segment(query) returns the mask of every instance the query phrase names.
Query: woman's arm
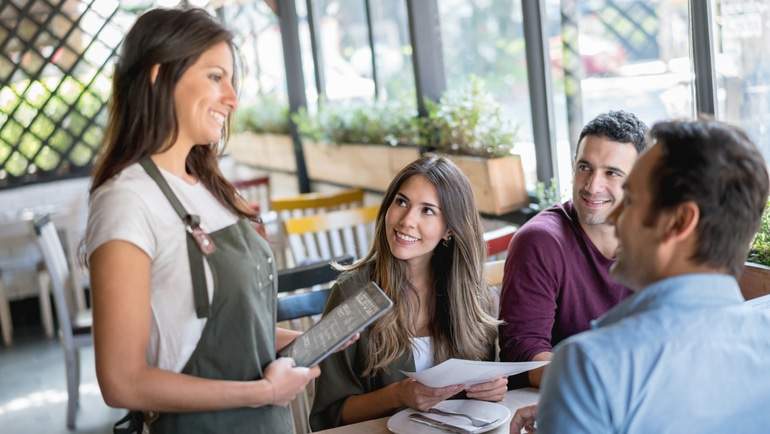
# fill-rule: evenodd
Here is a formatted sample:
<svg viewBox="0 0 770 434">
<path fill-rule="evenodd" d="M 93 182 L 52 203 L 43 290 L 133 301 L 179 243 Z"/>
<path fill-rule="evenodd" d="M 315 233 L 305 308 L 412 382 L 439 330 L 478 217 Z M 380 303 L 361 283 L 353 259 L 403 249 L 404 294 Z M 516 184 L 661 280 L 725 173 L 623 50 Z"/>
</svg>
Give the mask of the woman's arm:
<svg viewBox="0 0 770 434">
<path fill-rule="evenodd" d="M 150 367 L 145 356 L 150 334 L 150 258 L 140 249 L 127 241 L 109 241 L 96 249 L 90 258 L 90 269 L 94 306 L 94 337 L 97 377 L 105 402 L 110 406 L 141 410 L 170 411 L 200 411 L 272 404 L 284 404 L 304 388 L 305 384 L 320 373 L 317 369 L 292 368 L 288 360 L 279 360 L 269 365 L 265 371 L 265 379 L 256 381 L 228 381 L 210 380 Z"/>
<path fill-rule="evenodd" d="M 295 338 L 302 334 L 302 332 L 288 329 L 280 328 L 276 327 L 276 336 L 275 340 L 276 352 L 281 350 L 292 342 L 293 342 Z"/>
<path fill-rule="evenodd" d="M 463 385 L 454 385 L 441 388 L 432 388 L 424 385 L 412 379 L 406 379 L 369 393 L 351 396 L 344 401 L 341 418 L 344 425 L 386 416 L 403 407 L 410 407 L 421 411 L 425 411 L 442 401 L 451 397 L 463 390 Z"/>
</svg>

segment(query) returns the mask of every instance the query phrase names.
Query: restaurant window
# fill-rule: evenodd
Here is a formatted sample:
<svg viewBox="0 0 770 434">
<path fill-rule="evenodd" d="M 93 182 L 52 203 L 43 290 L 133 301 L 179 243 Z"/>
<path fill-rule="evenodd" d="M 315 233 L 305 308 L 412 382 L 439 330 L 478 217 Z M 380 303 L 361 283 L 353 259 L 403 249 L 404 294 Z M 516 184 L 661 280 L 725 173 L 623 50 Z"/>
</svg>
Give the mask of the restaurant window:
<svg viewBox="0 0 770 434">
<path fill-rule="evenodd" d="M 268 98 L 287 105 L 287 94 L 280 28 L 278 21 L 277 11 L 273 11 L 264 0 L 253 0 L 245 2 L 235 3 L 224 7 L 225 25 L 235 34 L 234 43 L 237 48 L 241 64 L 241 73 L 239 89 L 239 104 L 249 104 Z"/>
<path fill-rule="evenodd" d="M 502 106 L 505 118 L 517 126 L 517 144 L 512 152 L 521 155 L 528 189 L 533 189 L 536 181 L 536 168 L 527 77 L 525 48 L 523 32 L 521 0 L 470 1 L 466 0 L 443 0 L 438 2 L 439 9 L 443 55 L 448 90 L 456 89 L 465 85 L 472 76 L 480 78 L 491 93 Z"/>
<path fill-rule="evenodd" d="M 693 74 L 691 54 L 690 14 L 687 0 L 550 0 L 548 4 L 548 36 L 553 75 L 557 139 L 557 156 L 562 193 L 571 190 L 573 148 L 581 127 L 597 115 L 608 111 L 622 109 L 633 113 L 649 125 L 661 119 L 695 116 Z"/>
<path fill-rule="evenodd" d="M 770 58 L 764 56 L 770 56 L 770 3 L 762 0 L 712 0 L 714 19 L 717 84 L 717 96 L 718 100 L 717 113 L 718 118 L 742 127 L 759 147 L 767 161 L 770 161 Z"/>
<path fill-rule="evenodd" d="M 371 7 L 374 47 L 377 69 L 379 98 L 385 100 L 394 100 L 407 103 L 412 106 L 416 106 L 415 86 L 411 47 L 406 7 L 404 0 L 370 0 Z"/>
<path fill-rule="evenodd" d="M 342 100 L 372 100 L 375 93 L 372 71 L 371 52 L 368 40 L 368 30 L 363 0 L 313 0 L 317 11 L 316 24 L 318 28 L 319 44 L 322 50 L 325 85 L 325 96 L 329 101 Z"/>
</svg>

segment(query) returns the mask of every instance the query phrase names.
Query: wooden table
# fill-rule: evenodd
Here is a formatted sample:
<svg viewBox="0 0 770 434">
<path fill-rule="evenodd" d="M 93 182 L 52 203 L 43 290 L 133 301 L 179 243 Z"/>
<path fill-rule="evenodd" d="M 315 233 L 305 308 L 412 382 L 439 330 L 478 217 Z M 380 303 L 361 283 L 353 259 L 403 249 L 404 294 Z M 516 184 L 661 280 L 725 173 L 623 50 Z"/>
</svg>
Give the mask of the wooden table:
<svg viewBox="0 0 770 434">
<path fill-rule="evenodd" d="M 388 417 L 372 420 L 317 432 L 317 434 L 358 434 L 362 433 L 369 434 L 388 434 L 391 432 L 386 428 Z M 508 391 L 505 398 L 501 403 L 510 409 L 512 416 L 518 408 L 537 403 L 539 394 L 537 389 L 529 388 Z M 488 432 L 491 434 L 509 434 L 509 429 L 510 421 L 508 421 L 496 429 Z"/>
</svg>

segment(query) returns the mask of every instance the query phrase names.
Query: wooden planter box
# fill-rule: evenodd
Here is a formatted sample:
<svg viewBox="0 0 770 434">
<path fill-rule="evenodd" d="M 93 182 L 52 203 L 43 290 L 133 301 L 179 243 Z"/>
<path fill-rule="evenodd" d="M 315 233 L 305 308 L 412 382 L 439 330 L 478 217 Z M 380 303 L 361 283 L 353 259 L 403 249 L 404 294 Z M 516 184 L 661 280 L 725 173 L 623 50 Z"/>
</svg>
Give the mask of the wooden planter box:
<svg viewBox="0 0 770 434">
<path fill-rule="evenodd" d="M 303 150 L 309 178 L 315 181 L 322 181 L 380 191 L 385 191 L 396 174 L 405 166 L 420 157 L 419 148 L 402 146 L 396 147 L 383 145 L 351 144 L 338 145 L 303 141 Z"/>
<path fill-rule="evenodd" d="M 479 157 L 441 154 L 453 161 L 465 174 L 469 178 L 479 211 L 489 214 L 498 215 L 510 212 L 528 205 L 529 199 L 525 184 L 524 174 L 520 157 L 516 155 L 494 158 L 485 158 Z"/>
<path fill-rule="evenodd" d="M 249 132 L 242 132 L 231 136 L 227 146 L 227 150 L 237 162 L 263 169 L 295 173 L 297 168 L 291 136 L 274 134 L 257 134 Z"/>
<path fill-rule="evenodd" d="M 741 289 L 745 299 L 747 300 L 758 297 L 763 295 L 770 294 L 770 267 L 754 263 L 747 262 L 743 273 L 739 281 Z"/>
</svg>

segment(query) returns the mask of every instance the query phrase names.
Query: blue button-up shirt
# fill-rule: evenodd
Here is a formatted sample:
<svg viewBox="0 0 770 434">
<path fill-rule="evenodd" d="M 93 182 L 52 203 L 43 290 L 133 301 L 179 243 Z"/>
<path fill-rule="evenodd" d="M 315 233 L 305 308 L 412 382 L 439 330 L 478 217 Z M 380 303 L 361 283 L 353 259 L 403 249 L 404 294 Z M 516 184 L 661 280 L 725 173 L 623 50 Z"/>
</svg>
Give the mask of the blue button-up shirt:
<svg viewBox="0 0 770 434">
<path fill-rule="evenodd" d="M 576 335 L 557 346 L 542 387 L 537 420 L 539 434 L 590 433 L 626 433 L 630 434 L 685 433 L 770 433 L 770 312 L 745 305 L 736 280 L 731 276 L 712 274 L 691 274 L 665 279 L 646 288 L 617 306 L 592 324 L 593 330 Z"/>
</svg>

